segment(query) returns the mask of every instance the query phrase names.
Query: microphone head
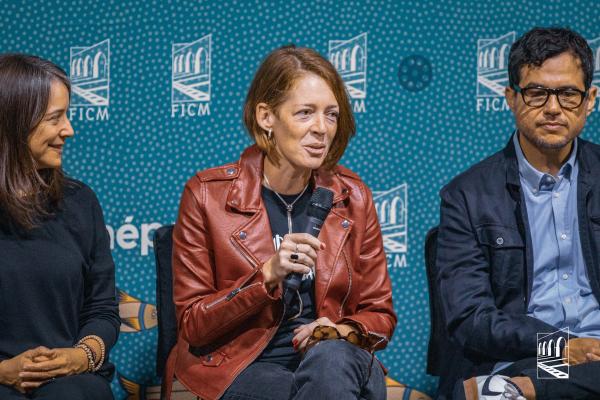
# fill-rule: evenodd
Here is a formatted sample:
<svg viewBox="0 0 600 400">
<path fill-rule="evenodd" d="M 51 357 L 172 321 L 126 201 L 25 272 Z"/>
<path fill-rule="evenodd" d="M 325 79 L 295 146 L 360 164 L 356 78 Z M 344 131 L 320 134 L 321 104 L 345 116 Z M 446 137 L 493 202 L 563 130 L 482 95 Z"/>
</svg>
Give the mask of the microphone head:
<svg viewBox="0 0 600 400">
<path fill-rule="evenodd" d="M 307 213 L 309 217 L 314 217 L 320 220 L 324 221 L 330 211 L 332 207 L 334 194 L 331 190 L 321 187 L 317 187 L 311 196 Z"/>
</svg>

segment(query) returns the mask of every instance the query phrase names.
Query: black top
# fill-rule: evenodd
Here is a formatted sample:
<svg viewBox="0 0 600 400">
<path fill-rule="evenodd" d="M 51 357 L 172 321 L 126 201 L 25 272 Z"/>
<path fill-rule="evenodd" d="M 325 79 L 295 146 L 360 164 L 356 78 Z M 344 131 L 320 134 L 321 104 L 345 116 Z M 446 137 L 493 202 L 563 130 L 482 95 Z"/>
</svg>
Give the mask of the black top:
<svg viewBox="0 0 600 400">
<path fill-rule="evenodd" d="M 285 313 L 282 322 L 275 335 L 257 360 L 277 363 L 294 370 L 300 362 L 301 354 L 293 349 L 292 340 L 295 335 L 292 331 L 299 326 L 313 322 L 316 317 L 314 295 L 314 273 L 304 274 L 297 296 L 293 296 L 292 303 L 285 305 Z M 279 248 L 284 236 L 288 233 L 288 226 L 287 211 L 284 205 L 274 192 L 262 186 L 262 195 L 269 218 L 275 250 Z M 307 211 L 312 192 L 309 187 L 294 205 L 292 215 L 292 232 L 297 233 L 302 231 L 307 220 Z M 297 198 L 298 194 L 294 195 L 281 195 L 289 205 Z M 298 317 L 294 318 L 299 313 Z"/>
<path fill-rule="evenodd" d="M 96 335 L 102 338 L 106 346 L 107 355 L 117 340 L 120 324 L 115 292 L 115 271 L 109 245 L 109 238 L 98 200 L 90 188 L 77 181 L 67 180 L 64 191 L 64 198 L 54 215 L 29 232 L 19 232 L 4 221 L 0 228 L 0 360 L 13 357 L 25 351 L 42 345 L 49 348 L 72 347 L 81 338 L 87 335 Z M 105 363 L 100 373 L 110 380 L 114 368 L 111 363 Z"/>
</svg>

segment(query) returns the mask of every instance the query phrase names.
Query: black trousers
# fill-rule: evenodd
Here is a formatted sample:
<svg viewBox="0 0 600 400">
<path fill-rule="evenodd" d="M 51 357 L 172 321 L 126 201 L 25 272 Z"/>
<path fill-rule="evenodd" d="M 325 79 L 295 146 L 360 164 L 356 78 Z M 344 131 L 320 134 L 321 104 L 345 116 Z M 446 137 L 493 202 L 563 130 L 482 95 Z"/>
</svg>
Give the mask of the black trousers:
<svg viewBox="0 0 600 400">
<path fill-rule="evenodd" d="M 0 399 L 5 400 L 104 400 L 114 400 L 110 385 L 106 379 L 98 375 L 92 374 L 81 374 L 58 378 L 27 394 L 23 394 L 11 387 L 0 385 Z"/>
<path fill-rule="evenodd" d="M 319 343 L 309 350 L 297 368 L 293 371 L 281 365 L 267 362 L 256 362 L 247 367 L 236 379 L 219 400 L 279 400 L 300 399 L 321 400 L 325 399 L 344 400 L 354 399 L 367 400 L 382 400 L 386 398 L 385 376 L 382 368 L 376 359 L 372 364 L 372 355 L 366 351 L 344 340 L 326 340 Z"/>
</svg>

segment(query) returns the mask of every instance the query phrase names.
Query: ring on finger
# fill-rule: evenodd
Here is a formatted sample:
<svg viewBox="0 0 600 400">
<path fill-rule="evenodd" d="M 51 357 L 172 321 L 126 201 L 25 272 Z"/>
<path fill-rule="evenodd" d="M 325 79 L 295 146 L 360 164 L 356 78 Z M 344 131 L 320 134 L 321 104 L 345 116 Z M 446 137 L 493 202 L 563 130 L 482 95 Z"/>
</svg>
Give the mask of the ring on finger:
<svg viewBox="0 0 600 400">
<path fill-rule="evenodd" d="M 299 255 L 297 253 L 293 253 L 290 255 L 290 259 L 293 263 L 297 263 L 298 259 L 299 261 Z"/>
</svg>

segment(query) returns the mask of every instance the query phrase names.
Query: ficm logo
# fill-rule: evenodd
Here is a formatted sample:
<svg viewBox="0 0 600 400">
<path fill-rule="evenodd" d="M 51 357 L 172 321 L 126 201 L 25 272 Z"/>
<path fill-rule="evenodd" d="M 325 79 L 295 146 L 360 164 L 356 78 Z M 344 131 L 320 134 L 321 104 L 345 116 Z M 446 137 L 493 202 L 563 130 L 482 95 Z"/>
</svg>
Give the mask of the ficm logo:
<svg viewBox="0 0 600 400">
<path fill-rule="evenodd" d="M 406 182 L 396 187 L 385 191 L 373 191 L 373 197 L 378 215 L 383 237 L 383 241 L 388 263 L 388 267 L 407 267 L 407 261 L 406 255 L 408 248 L 408 232 L 407 228 L 408 216 L 408 187 Z"/>
<path fill-rule="evenodd" d="M 340 74 L 344 82 L 349 95 L 352 100 L 353 108 L 354 112 L 366 112 L 365 102 L 367 91 L 367 33 L 363 33 L 348 40 L 329 40 L 328 58 Z"/>
<path fill-rule="evenodd" d="M 504 89 L 508 84 L 508 57 L 511 47 L 515 40 L 516 32 L 510 32 L 497 38 L 489 39 L 479 39 L 477 43 L 477 94 L 476 99 L 477 111 L 505 111 L 509 110 L 508 105 L 504 97 Z"/>
<path fill-rule="evenodd" d="M 537 333 L 537 379 L 569 379 L 569 364 L 568 351 L 565 352 L 566 359 L 563 360 L 563 352 L 569 341 L 569 329 L 564 330 L 560 330 L 550 333 Z"/>
<path fill-rule="evenodd" d="M 171 113 L 172 117 L 199 116 L 210 115 L 211 83 L 211 33 L 191 43 L 173 43 L 172 48 L 172 104 Z"/>
<path fill-rule="evenodd" d="M 110 40 L 107 39 L 87 47 L 78 46 L 70 48 L 70 79 L 72 83 L 72 93 L 71 106 L 69 110 L 69 119 L 92 121 L 97 120 L 109 120 L 108 108 L 110 99 Z"/>
</svg>

